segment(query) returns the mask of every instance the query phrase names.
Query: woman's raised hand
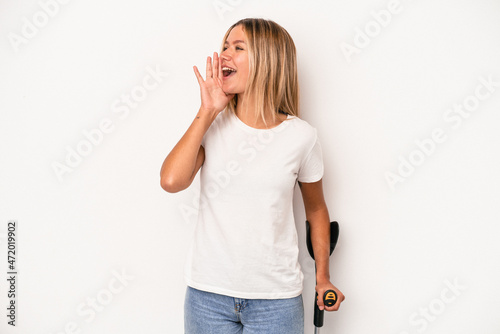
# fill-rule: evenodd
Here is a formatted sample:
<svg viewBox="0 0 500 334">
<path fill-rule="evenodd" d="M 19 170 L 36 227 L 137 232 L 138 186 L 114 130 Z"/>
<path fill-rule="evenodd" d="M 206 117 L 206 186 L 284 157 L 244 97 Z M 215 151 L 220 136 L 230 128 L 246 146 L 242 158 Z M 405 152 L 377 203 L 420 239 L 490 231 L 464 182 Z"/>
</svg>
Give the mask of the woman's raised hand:
<svg viewBox="0 0 500 334">
<path fill-rule="evenodd" d="M 207 111 L 218 113 L 224 109 L 229 102 L 234 96 L 234 94 L 227 95 L 222 89 L 223 81 L 222 65 L 217 53 L 214 51 L 213 63 L 212 67 L 211 58 L 207 56 L 206 73 L 206 78 L 204 81 L 196 66 L 193 66 L 196 77 L 200 86 L 201 98 L 201 108 Z"/>
</svg>

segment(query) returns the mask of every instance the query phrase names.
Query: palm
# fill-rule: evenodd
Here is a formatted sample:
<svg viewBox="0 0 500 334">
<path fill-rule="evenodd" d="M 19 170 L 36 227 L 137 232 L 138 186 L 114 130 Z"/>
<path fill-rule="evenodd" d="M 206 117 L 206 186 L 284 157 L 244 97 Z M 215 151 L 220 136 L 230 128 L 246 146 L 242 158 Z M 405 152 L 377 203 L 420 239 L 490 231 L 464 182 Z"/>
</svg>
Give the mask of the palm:
<svg viewBox="0 0 500 334">
<path fill-rule="evenodd" d="M 226 95 L 222 89 L 222 84 L 221 79 L 208 78 L 200 88 L 201 92 L 202 106 L 208 109 L 221 110 L 227 105 L 230 100 L 230 98 Z"/>
<path fill-rule="evenodd" d="M 217 53 L 214 53 L 214 64 L 213 68 L 208 56 L 207 61 L 206 80 L 203 80 L 196 66 L 194 66 L 195 74 L 197 77 L 200 87 L 202 103 L 202 108 L 216 112 L 222 111 L 233 97 L 235 95 L 227 95 L 222 88 L 222 70 Z"/>
</svg>

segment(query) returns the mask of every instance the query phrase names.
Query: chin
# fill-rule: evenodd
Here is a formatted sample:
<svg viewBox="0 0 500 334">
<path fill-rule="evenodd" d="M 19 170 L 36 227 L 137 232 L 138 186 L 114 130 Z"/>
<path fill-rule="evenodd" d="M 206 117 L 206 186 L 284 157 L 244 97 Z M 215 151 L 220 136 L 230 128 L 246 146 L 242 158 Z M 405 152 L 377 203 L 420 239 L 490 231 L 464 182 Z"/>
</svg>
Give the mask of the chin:
<svg viewBox="0 0 500 334">
<path fill-rule="evenodd" d="M 227 95 L 232 94 L 239 94 L 239 92 L 237 90 L 229 88 L 224 88 L 223 86 L 223 89 L 224 93 L 229 94 Z"/>
</svg>

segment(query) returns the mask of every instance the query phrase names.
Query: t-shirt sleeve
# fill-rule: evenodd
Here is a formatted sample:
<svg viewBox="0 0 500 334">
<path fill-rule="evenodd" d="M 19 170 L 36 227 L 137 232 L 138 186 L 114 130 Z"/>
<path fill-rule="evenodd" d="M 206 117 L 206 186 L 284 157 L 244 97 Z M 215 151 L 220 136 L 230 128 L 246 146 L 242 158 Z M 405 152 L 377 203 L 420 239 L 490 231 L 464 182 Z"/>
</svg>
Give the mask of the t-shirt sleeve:
<svg viewBox="0 0 500 334">
<path fill-rule="evenodd" d="M 320 144 L 317 134 L 315 136 L 315 142 L 312 148 L 303 160 L 299 170 L 297 179 L 301 182 L 310 183 L 319 181 L 323 177 L 324 169 L 322 153 L 322 148 Z"/>
</svg>

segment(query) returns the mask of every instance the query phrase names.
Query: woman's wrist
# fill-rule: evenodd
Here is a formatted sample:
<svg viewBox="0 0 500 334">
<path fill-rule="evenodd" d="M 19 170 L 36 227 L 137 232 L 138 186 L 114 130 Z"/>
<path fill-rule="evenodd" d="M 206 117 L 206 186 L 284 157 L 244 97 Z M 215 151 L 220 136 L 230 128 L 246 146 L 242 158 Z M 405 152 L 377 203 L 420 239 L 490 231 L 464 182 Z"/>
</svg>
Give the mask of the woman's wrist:
<svg viewBox="0 0 500 334">
<path fill-rule="evenodd" d="M 327 273 L 317 273 L 316 276 L 316 282 L 319 283 L 326 282 L 330 282 L 330 275 Z"/>
<path fill-rule="evenodd" d="M 205 108 L 200 106 L 199 111 L 197 116 L 207 116 L 212 120 L 214 120 L 219 113 L 219 111 L 212 109 Z"/>
<path fill-rule="evenodd" d="M 210 123 L 215 120 L 216 117 L 218 113 L 215 110 L 207 109 L 200 107 L 198 112 L 196 116 L 196 118 L 198 118 L 202 117 L 210 120 Z"/>
</svg>

